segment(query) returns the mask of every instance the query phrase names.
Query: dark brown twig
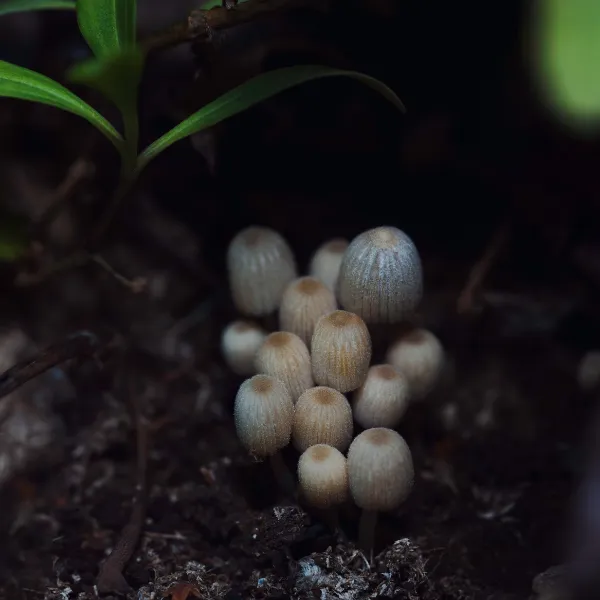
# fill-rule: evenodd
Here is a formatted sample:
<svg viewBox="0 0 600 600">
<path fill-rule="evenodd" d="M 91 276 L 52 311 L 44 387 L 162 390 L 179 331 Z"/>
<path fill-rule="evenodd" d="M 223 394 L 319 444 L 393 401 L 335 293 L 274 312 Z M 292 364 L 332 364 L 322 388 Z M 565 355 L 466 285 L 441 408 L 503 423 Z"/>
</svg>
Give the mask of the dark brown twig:
<svg viewBox="0 0 600 600">
<path fill-rule="evenodd" d="M 142 533 L 146 510 L 147 490 L 148 434 L 149 428 L 138 396 L 133 392 L 131 396 L 137 435 L 137 455 L 136 484 L 132 510 L 129 521 L 123 529 L 119 538 L 111 554 L 101 566 L 97 579 L 97 589 L 100 594 L 115 592 L 120 593 L 127 593 L 131 589 L 123 575 L 123 570 L 130 559 Z"/>
<path fill-rule="evenodd" d="M 262 16 L 286 11 L 297 8 L 312 8 L 319 10 L 328 11 L 330 0 L 247 0 L 249 1 L 228 7 L 220 6 L 207 10 L 198 9 L 191 12 L 186 22 L 178 24 L 164 31 L 152 35 L 141 42 L 147 51 L 154 51 L 192 41 L 197 42 L 210 41 L 214 32 L 250 22 Z"/>
<path fill-rule="evenodd" d="M 458 299 L 457 306 L 459 313 L 467 313 L 472 310 L 474 298 L 490 269 L 509 239 L 511 231 L 511 227 L 509 221 L 500 225 L 487 245 L 484 253 L 477 262 L 473 265 L 466 283 Z"/>
<path fill-rule="evenodd" d="M 29 381 L 57 365 L 74 358 L 89 357 L 100 349 L 100 343 L 96 335 L 90 332 L 84 331 L 73 335 L 60 342 L 45 349 L 32 358 L 18 363 L 0 375 L 0 399 L 11 393 Z"/>
</svg>

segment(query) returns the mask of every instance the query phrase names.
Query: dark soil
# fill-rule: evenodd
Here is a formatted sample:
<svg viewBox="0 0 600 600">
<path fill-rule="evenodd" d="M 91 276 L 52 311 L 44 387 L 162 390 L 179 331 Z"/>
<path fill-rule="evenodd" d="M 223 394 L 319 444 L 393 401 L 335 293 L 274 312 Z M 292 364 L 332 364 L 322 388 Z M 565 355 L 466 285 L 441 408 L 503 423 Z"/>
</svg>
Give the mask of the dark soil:
<svg viewBox="0 0 600 600">
<path fill-rule="evenodd" d="M 78 187 L 51 228 L 34 232 L 44 244 L 26 262 L 2 267 L 0 371 L 79 330 L 91 331 L 103 347 L 92 359 L 74 359 L 27 383 L 0 403 L 0 599 L 94 599 L 98 572 L 129 520 L 136 495 L 139 413 L 149 432 L 146 512 L 139 542 L 123 573 L 133 599 L 242 598 L 467 600 L 529 598 L 535 575 L 564 560 L 571 498 L 582 475 L 587 424 L 593 413 L 595 392 L 582 391 L 575 376 L 582 355 L 600 344 L 598 313 L 599 254 L 595 242 L 596 149 L 563 136 L 538 112 L 510 40 L 522 23 L 508 8 L 488 37 L 473 33 L 461 14 L 448 15 L 440 2 L 440 21 L 454 31 L 436 40 L 437 58 L 422 52 L 420 63 L 399 65 L 388 58 L 418 45 L 428 20 L 414 2 L 393 22 L 406 37 L 394 44 L 385 36 L 390 19 L 375 15 L 361 46 L 343 29 L 331 43 L 348 64 L 384 78 L 413 109 L 403 122 L 378 97 L 349 81 L 321 81 L 283 94 L 195 140 L 175 146 L 148 169 L 101 248 L 102 259 L 125 278 L 143 277 L 148 285 L 139 293 L 96 263 L 55 275 L 32 287 L 14 287 L 14 272 L 36 268 L 49 251 L 58 256 L 77 246 L 107 200 L 116 172 L 115 158 L 84 122 L 49 108 L 4 101 L 0 105 L 1 204 L 4 210 L 36 222 L 72 163 L 82 155 L 95 169 Z M 449 359 L 442 385 L 426 401 L 411 408 L 399 429 L 411 447 L 418 476 L 413 494 L 399 512 L 380 516 L 374 564 L 355 547 L 358 508 L 345 505 L 340 513 L 343 535 L 335 537 L 317 513 L 279 492 L 268 465 L 252 461 L 237 441 L 232 420 L 233 399 L 241 380 L 228 371 L 218 351 L 220 331 L 235 316 L 227 291 L 223 254 L 233 233 L 253 222 L 277 228 L 290 240 L 303 270 L 312 251 L 329 237 L 354 235 L 373 225 L 394 224 L 413 236 L 424 262 L 426 293 L 418 321 L 441 337 Z M 308 61 L 299 50 L 280 49 L 248 65 L 225 43 L 217 72 L 200 71 L 199 79 L 210 92 L 189 92 L 194 65 L 189 54 L 168 55 L 150 63 L 143 113 L 147 140 L 167 128 L 187 105 L 205 101 L 214 91 L 267 66 Z M 56 77 L 78 48 L 70 19 L 52 16 L 45 23 L 38 51 L 28 58 L 30 65 Z M 469 273 L 498 228 L 507 221 L 512 233 L 466 315 L 457 313 L 457 301 Z M 289 448 L 285 457 L 293 470 L 298 456 Z M 262 46 L 252 37 L 231 44 Z M 473 57 L 465 49 L 470 42 L 480 49 Z M 477 77 L 484 62 L 488 78 Z M 455 79 L 446 71 L 456 63 Z"/>
</svg>

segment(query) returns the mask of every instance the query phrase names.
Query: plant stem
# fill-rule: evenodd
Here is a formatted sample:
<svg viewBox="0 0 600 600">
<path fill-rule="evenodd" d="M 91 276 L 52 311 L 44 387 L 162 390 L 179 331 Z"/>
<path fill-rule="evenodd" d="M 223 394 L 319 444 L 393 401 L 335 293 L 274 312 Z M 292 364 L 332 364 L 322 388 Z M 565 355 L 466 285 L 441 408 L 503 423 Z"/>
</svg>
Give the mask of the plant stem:
<svg viewBox="0 0 600 600">
<path fill-rule="evenodd" d="M 296 495 L 296 486 L 294 478 L 285 464 L 280 452 L 278 452 L 269 457 L 270 463 L 278 484 L 283 491 L 288 495 L 295 497 Z"/>
<path fill-rule="evenodd" d="M 362 549 L 369 554 L 369 562 L 373 563 L 373 551 L 376 523 L 377 525 L 377 511 L 363 510 L 359 522 L 359 544 Z"/>
</svg>

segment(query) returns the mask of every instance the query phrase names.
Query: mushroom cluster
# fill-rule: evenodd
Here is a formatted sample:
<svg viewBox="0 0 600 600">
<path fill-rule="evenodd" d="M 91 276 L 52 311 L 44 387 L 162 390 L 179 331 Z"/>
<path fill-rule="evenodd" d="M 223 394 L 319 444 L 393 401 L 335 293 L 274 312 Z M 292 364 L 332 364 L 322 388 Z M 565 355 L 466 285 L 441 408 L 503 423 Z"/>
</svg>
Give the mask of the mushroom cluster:
<svg viewBox="0 0 600 600">
<path fill-rule="evenodd" d="M 291 442 L 300 455 L 297 470 L 300 491 L 305 501 L 321 510 L 331 511 L 350 498 L 363 511 L 359 528 L 360 544 L 371 551 L 377 512 L 395 510 L 408 496 L 413 485 L 414 471 L 411 452 L 403 437 L 394 430 L 413 401 L 424 398 L 437 383 L 444 363 L 444 351 L 437 337 L 428 330 L 414 328 L 389 345 L 385 364 L 371 364 L 372 345 L 369 327 L 409 323 L 422 297 L 422 265 L 415 245 L 405 233 L 394 227 L 380 227 L 366 231 L 350 242 L 335 238 L 316 250 L 310 263 L 310 275 L 299 277 L 292 249 L 278 232 L 265 227 L 248 227 L 231 240 L 227 258 L 229 279 L 234 304 L 244 318 L 264 319 L 262 326 L 254 321 L 238 320 L 226 327 L 221 340 L 224 358 L 236 375 L 251 376 L 241 384 L 235 400 L 235 423 L 240 441 L 253 456 L 270 459 L 279 481 L 288 489 L 293 478 L 281 458 L 280 451 Z M 277 312 L 279 330 L 268 333 L 265 319 Z M 354 438 L 354 423 L 364 430 Z"/>
</svg>

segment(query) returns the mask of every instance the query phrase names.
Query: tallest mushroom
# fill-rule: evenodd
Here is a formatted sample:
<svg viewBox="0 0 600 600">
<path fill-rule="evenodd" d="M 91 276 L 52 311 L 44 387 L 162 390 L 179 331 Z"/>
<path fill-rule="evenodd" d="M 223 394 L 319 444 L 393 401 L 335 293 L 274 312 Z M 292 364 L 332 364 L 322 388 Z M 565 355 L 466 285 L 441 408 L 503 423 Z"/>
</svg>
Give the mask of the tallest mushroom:
<svg viewBox="0 0 600 600">
<path fill-rule="evenodd" d="M 367 231 L 359 235 L 351 242 L 343 256 L 338 281 L 340 303 L 345 310 L 358 314 L 366 323 L 396 323 L 402 321 L 413 312 L 421 300 L 423 287 L 421 261 L 417 250 L 410 237 L 396 227 L 379 227 Z"/>
</svg>

